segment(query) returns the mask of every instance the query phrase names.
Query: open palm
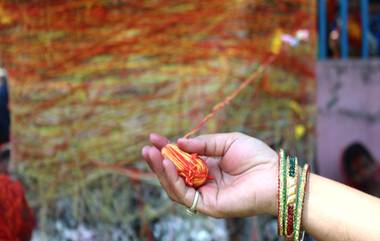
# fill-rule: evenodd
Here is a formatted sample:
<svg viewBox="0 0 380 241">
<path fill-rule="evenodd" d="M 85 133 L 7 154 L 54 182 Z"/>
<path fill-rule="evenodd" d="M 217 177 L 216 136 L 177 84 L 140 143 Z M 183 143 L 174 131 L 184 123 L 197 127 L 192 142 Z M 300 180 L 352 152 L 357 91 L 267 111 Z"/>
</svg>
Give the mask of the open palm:
<svg viewBox="0 0 380 241">
<path fill-rule="evenodd" d="M 203 157 L 209 168 L 209 174 L 215 178 L 198 189 L 201 195 L 197 206 L 197 210 L 205 214 L 216 217 L 225 217 L 248 216 L 260 213 L 266 213 L 275 214 L 277 205 L 275 201 L 277 192 L 277 154 L 269 147 L 264 143 L 259 140 L 240 133 L 224 133 L 220 134 L 204 135 L 189 139 L 179 139 L 177 142 L 178 146 L 183 150 L 190 153 L 197 153 Z M 151 168 L 156 174 L 161 184 L 171 199 L 188 207 L 191 206 L 195 193 L 195 189 L 186 186 L 183 180 L 179 177 L 173 164 L 169 161 L 164 159 L 160 152 L 161 148 L 168 143 L 167 138 L 152 133 L 150 140 L 153 145 L 144 147 L 142 151 L 143 156 Z"/>
</svg>

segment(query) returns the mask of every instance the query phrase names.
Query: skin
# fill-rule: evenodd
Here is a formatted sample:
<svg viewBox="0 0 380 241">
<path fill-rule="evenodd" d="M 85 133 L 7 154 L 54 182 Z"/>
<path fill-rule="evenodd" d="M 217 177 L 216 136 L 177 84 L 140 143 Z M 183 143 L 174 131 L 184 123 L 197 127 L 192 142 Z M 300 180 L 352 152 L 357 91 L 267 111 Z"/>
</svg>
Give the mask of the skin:
<svg viewBox="0 0 380 241">
<path fill-rule="evenodd" d="M 179 148 L 189 153 L 197 153 L 203 157 L 209 168 L 209 172 L 215 178 L 198 189 L 201 195 L 196 210 L 206 215 L 219 218 L 253 216 L 259 214 L 266 214 L 277 215 L 278 154 L 263 142 L 252 137 L 239 133 L 222 133 L 220 134 L 204 135 L 193 138 L 176 140 Z M 357 241 L 380 240 L 380 199 L 371 196 L 333 181 L 311 173 L 305 197 L 303 223 L 305 230 L 318 240 L 329 240 L 333 241 L 350 240 Z M 151 146 L 145 146 L 142 150 L 142 155 L 158 178 L 162 186 L 173 201 L 188 207 L 192 204 L 195 194 L 195 189 L 186 186 L 182 178 L 178 176 L 175 167 L 169 160 L 165 160 L 160 152 L 161 148 L 169 143 L 168 139 L 157 134 L 150 134 Z"/>
</svg>

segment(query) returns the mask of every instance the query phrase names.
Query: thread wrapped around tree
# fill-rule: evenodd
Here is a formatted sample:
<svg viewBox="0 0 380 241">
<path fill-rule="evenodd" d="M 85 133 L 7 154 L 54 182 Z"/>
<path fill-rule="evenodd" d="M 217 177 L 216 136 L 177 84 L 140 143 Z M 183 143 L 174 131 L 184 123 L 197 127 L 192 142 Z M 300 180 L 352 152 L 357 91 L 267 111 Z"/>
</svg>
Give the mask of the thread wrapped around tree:
<svg viewBox="0 0 380 241">
<path fill-rule="evenodd" d="M 196 153 L 190 154 L 179 149 L 177 145 L 173 144 L 167 144 L 161 151 L 162 155 L 166 158 L 170 160 L 175 166 L 177 170 L 179 175 L 183 178 L 186 184 L 191 187 L 197 188 L 201 186 L 208 180 L 212 179 L 212 177 L 208 175 L 208 168 L 206 162 L 202 159 Z"/>
<path fill-rule="evenodd" d="M 66 212 L 80 225 L 86 219 L 86 226 L 109 241 L 113 236 L 115 223 L 124 228 L 125 235 L 145 239 L 150 236 L 149 221 L 165 219 L 171 204 L 164 198 L 157 198 L 153 173 L 145 173 L 147 167 L 141 161 L 140 150 L 145 145 L 147 134 L 160 130 L 160 134 L 172 138 L 180 136 L 194 126 L 184 137 L 192 136 L 203 127 L 203 133 L 223 132 L 237 130 L 260 137 L 275 144 L 284 139 L 283 146 L 294 147 L 297 140 L 293 130 L 298 127 L 305 129 L 298 141 L 312 142 L 313 125 L 315 83 L 314 79 L 315 5 L 312 1 L 300 0 L 278 1 L 239 1 L 233 0 L 185 1 L 101 1 L 97 0 L 75 1 L 33 1 L 5 0 L 0 3 L 0 59 L 10 75 L 12 118 L 12 158 L 16 174 L 22 176 L 29 194 L 28 198 L 40 217 L 38 232 L 50 239 L 64 239 L 55 223 L 62 223 L 60 212 Z M 292 46 L 282 40 L 282 35 L 296 39 L 299 30 L 308 32 L 311 38 Z M 304 150 L 309 156 L 313 149 L 311 142 Z M 275 61 L 267 63 L 272 54 L 278 56 Z M 271 71 L 258 71 L 267 64 Z M 228 103 L 232 104 L 231 108 L 224 108 Z M 209 110 L 213 112 L 201 119 Z M 208 173 L 201 178 L 205 182 Z M 131 218 L 125 218 L 126 211 Z"/>
</svg>

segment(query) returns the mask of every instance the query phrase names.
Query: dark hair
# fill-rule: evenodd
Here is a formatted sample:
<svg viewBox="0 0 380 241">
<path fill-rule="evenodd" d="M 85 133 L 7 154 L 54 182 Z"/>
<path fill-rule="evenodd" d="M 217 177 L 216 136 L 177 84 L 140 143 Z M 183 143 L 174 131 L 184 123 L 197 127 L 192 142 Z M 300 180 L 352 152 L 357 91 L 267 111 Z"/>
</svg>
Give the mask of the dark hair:
<svg viewBox="0 0 380 241">
<path fill-rule="evenodd" d="M 4 76 L 0 76 L 0 127 L 0 144 L 4 143 L 9 142 L 10 124 L 10 118 L 8 106 L 8 91 L 6 77 Z"/>
<path fill-rule="evenodd" d="M 375 162 L 372 156 L 367 148 L 362 144 L 358 142 L 355 142 L 350 145 L 344 150 L 343 155 L 343 167 L 345 172 L 348 177 L 352 175 L 353 175 L 355 170 L 352 170 L 352 166 L 353 160 L 354 160 L 358 157 L 363 156 L 367 157 L 369 161 L 373 164 L 375 163 Z"/>
<path fill-rule="evenodd" d="M 10 157 L 10 151 L 8 148 L 7 150 L 1 151 L 0 152 L 0 162 L 6 160 L 8 160 Z"/>
</svg>

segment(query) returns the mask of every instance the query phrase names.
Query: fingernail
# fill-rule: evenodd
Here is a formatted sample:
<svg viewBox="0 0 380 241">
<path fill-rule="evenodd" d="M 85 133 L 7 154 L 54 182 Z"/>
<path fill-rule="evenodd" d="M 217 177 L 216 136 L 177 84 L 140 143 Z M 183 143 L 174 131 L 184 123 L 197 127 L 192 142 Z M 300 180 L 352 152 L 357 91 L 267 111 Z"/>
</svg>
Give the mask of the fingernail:
<svg viewBox="0 0 380 241">
<path fill-rule="evenodd" d="M 141 151 L 143 157 L 144 157 L 148 154 L 147 153 L 149 147 L 148 146 L 144 146 L 142 149 L 142 153 Z"/>
<path fill-rule="evenodd" d="M 163 165 L 165 168 L 169 167 L 170 163 L 168 162 L 171 162 L 167 159 L 164 159 L 163 161 Z"/>
<path fill-rule="evenodd" d="M 186 142 L 188 140 L 185 138 L 180 138 L 176 141 L 179 142 Z"/>
</svg>

